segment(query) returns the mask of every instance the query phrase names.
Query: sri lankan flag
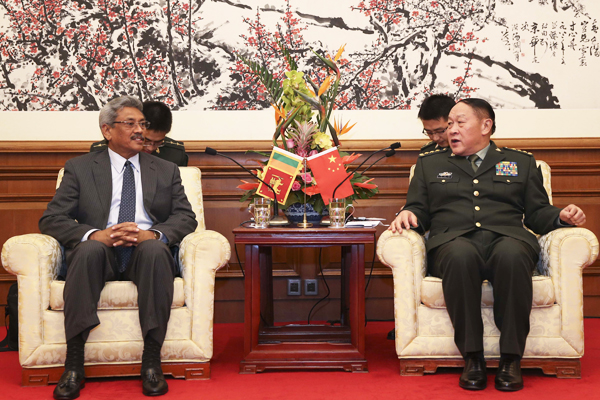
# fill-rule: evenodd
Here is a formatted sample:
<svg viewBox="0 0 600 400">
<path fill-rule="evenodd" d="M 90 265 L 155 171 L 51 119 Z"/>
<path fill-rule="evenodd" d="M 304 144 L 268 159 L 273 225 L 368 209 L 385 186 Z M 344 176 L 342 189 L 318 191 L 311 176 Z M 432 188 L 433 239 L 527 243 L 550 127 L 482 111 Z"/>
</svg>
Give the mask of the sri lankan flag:
<svg viewBox="0 0 600 400">
<path fill-rule="evenodd" d="M 268 163 L 265 169 L 263 180 L 272 186 L 277 195 L 277 201 L 281 204 L 285 204 L 293 183 L 302 165 L 303 158 L 292 153 L 276 147 L 274 147 Z M 273 199 L 273 191 L 261 182 L 257 190 L 257 194 L 268 198 Z"/>
</svg>

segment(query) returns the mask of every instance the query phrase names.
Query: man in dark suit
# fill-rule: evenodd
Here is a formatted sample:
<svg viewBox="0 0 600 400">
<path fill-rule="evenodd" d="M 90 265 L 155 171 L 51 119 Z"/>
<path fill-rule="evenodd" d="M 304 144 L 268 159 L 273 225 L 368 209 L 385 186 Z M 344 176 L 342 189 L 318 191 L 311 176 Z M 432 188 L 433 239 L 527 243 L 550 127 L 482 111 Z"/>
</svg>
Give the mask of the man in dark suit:
<svg viewBox="0 0 600 400">
<path fill-rule="evenodd" d="M 448 115 L 455 103 L 454 99 L 449 96 L 441 94 L 435 94 L 426 98 L 423 102 L 418 113 L 418 117 L 421 121 L 423 125 L 423 134 L 428 137 L 432 141 L 421 147 L 421 153 L 433 151 L 439 148 L 448 147 L 447 131 L 448 123 Z"/>
<path fill-rule="evenodd" d="M 112 100 L 100 110 L 100 128 L 108 144 L 107 150 L 87 154 L 67 161 L 62 182 L 39 222 L 40 231 L 57 239 L 66 248 L 67 270 L 64 294 L 65 333 L 67 342 L 67 353 L 64 372 L 54 392 L 54 399 L 72 399 L 77 397 L 84 384 L 84 346 L 90 331 L 99 324 L 97 309 L 100 293 L 106 281 L 117 280 L 131 280 L 137 285 L 140 323 L 144 340 L 141 371 L 144 395 L 162 395 L 169 389 L 161 370 L 160 353 L 169 320 L 174 288 L 175 265 L 170 249 L 196 228 L 197 222 L 183 189 L 178 167 L 174 164 L 142 152 L 146 123 L 140 101 L 133 97 L 126 96 Z"/>
<path fill-rule="evenodd" d="M 172 125 L 172 114 L 168 106 L 162 102 L 154 101 L 147 101 L 143 103 L 143 112 L 146 119 L 149 123 L 149 127 L 144 134 L 145 141 L 143 151 L 156 156 L 162 159 L 173 162 L 179 166 L 187 166 L 188 162 L 188 156 L 185 151 L 184 143 L 165 136 L 170 132 Z M 102 140 L 91 145 L 90 151 L 101 151 L 107 148 L 107 140 Z"/>
<path fill-rule="evenodd" d="M 465 367 L 458 383 L 464 389 L 476 390 L 485 389 L 487 381 L 483 348 L 483 324 L 480 307 L 482 282 L 487 279 L 493 286 L 495 324 L 501 332 L 500 343 L 501 360 L 495 381 L 496 389 L 506 391 L 520 390 L 523 386 L 520 364 L 529 330 L 529 318 L 532 305 L 532 274 L 537 261 L 540 248 L 534 235 L 524 229 L 523 224 L 538 234 L 545 234 L 561 226 L 582 225 L 586 216 L 578 206 L 570 205 L 561 210 L 551 205 L 544 187 L 541 174 L 532 155 L 522 151 L 498 147 L 489 139 L 495 130 L 495 115 L 491 106 L 482 99 L 463 99 L 454 106 L 449 115 L 448 136 L 450 147 L 420 155 L 408 192 L 406 205 L 389 227 L 394 232 L 412 228 L 423 233 L 429 229 L 429 238 L 426 244 L 429 274 L 442 278 L 443 291 L 449 315 L 455 331 L 455 342 L 465 360 Z"/>
</svg>

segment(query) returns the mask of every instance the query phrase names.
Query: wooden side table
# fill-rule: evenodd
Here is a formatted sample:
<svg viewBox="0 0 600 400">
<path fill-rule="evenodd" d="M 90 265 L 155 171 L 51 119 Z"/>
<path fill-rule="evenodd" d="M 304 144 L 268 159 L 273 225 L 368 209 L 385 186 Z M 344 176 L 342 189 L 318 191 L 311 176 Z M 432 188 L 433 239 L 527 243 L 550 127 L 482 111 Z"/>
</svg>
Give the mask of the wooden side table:
<svg viewBox="0 0 600 400">
<path fill-rule="evenodd" d="M 240 373 L 256 373 L 271 369 L 340 369 L 353 372 L 368 372 L 364 341 L 365 317 L 364 278 L 364 245 L 374 243 L 376 229 L 372 228 L 350 228 L 336 229 L 320 228 L 269 228 L 265 229 L 243 228 L 234 228 L 235 244 L 245 244 L 245 302 L 244 357 L 240 364 Z M 277 247 L 321 247 L 340 246 L 342 254 L 341 265 L 341 326 L 305 325 L 274 326 L 273 306 L 272 248 Z"/>
</svg>

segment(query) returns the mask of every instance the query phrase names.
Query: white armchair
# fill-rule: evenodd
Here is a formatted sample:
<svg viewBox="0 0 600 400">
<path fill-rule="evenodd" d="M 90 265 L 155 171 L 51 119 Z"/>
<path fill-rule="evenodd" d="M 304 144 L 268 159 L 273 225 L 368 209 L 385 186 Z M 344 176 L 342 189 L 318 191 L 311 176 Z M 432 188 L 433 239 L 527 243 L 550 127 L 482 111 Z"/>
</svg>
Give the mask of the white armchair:
<svg viewBox="0 0 600 400">
<path fill-rule="evenodd" d="M 231 250 L 228 241 L 219 233 L 205 230 L 200 169 L 194 167 L 179 167 L 185 191 L 199 222 L 196 231 L 185 237 L 180 246 L 179 259 L 181 266 L 181 277 L 176 278 L 173 304 L 165 341 L 161 352 L 163 373 L 188 379 L 210 379 L 210 362 L 213 352 L 214 289 L 216 271 L 229 261 Z M 10 238 L 4 245 L 1 256 L 4 268 L 17 276 L 19 301 L 19 358 L 22 368 L 22 382 L 24 386 L 44 385 L 58 381 L 62 372 L 66 354 L 66 344 L 64 331 L 63 302 L 64 281 L 56 280 L 62 261 L 61 247 L 53 237 L 40 234 L 28 234 Z M 124 376 L 139 375 L 143 345 L 137 307 L 137 289 L 133 282 L 108 282 L 102 292 L 98 312 L 101 324 L 91 331 L 85 347 L 85 373 L 87 377 Z M 60 183 L 63 171 L 58 176 L 57 188 Z"/>
<path fill-rule="evenodd" d="M 525 368 L 542 368 L 544 373 L 566 378 L 581 377 L 580 359 L 584 351 L 582 269 L 596 261 L 599 249 L 598 240 L 591 231 L 581 228 L 562 228 L 540 237 L 541 251 L 538 272 L 533 278 L 533 307 L 530 318 L 531 327 L 521 365 Z M 395 332 L 395 348 L 400 361 L 400 374 L 405 375 L 419 375 L 436 372 L 438 367 L 462 367 L 464 362 L 454 342 L 454 331 L 446 309 L 440 278 L 427 276 L 425 239 L 411 229 L 400 234 L 387 231 L 378 239 L 377 254 L 382 263 L 392 269 L 394 286 Z M 482 313 L 484 324 L 484 351 L 488 367 L 497 367 L 499 358 L 499 331 L 495 325 L 493 317 L 493 298 L 491 286 L 486 280 L 482 287 Z M 544 184 L 552 203 L 550 168 L 544 161 L 538 161 L 544 177 Z"/>
</svg>

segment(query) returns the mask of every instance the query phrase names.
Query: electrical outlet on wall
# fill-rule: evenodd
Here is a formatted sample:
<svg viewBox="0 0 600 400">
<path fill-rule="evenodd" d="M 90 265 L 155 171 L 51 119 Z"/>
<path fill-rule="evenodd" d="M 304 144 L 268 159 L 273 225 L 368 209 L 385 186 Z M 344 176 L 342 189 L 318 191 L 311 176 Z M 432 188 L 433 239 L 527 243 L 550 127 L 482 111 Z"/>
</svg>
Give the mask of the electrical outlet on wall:
<svg viewBox="0 0 600 400">
<path fill-rule="evenodd" d="M 288 279 L 287 292 L 288 296 L 289 295 L 299 296 L 301 293 L 301 280 L 299 279 Z"/>
<path fill-rule="evenodd" d="M 305 283 L 304 294 L 307 295 L 317 295 L 318 293 L 318 283 L 317 279 L 305 279 Z"/>
</svg>

